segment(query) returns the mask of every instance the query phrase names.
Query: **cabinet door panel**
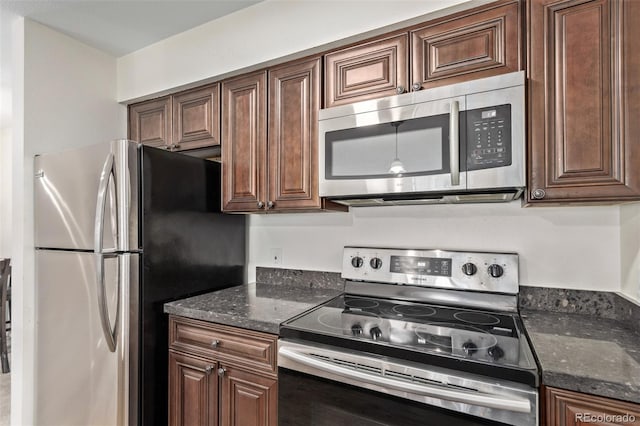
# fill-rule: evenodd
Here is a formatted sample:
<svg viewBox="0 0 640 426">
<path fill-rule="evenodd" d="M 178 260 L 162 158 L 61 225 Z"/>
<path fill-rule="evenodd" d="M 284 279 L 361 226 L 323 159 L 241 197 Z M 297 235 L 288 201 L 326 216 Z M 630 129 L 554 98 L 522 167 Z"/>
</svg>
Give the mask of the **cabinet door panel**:
<svg viewBox="0 0 640 426">
<path fill-rule="evenodd" d="M 408 34 L 401 34 L 330 53 L 325 56 L 325 106 L 330 107 L 370 99 L 393 95 L 397 93 L 396 88 L 401 87 L 407 91 L 408 77 Z"/>
<path fill-rule="evenodd" d="M 165 97 L 132 105 L 129 108 L 129 138 L 140 143 L 156 147 L 163 147 L 171 144 L 171 126 L 172 122 L 171 97 Z"/>
<path fill-rule="evenodd" d="M 412 83 L 419 84 L 423 88 L 427 88 L 521 70 L 522 65 L 521 56 L 521 42 L 522 38 L 520 6 L 518 2 L 511 2 L 500 6 L 489 9 L 485 7 L 476 9 L 470 13 L 434 23 L 411 32 L 412 42 Z"/>
<path fill-rule="evenodd" d="M 640 147 L 632 141 L 640 128 L 638 121 L 630 118 L 640 115 L 640 62 L 632 57 L 631 41 L 640 38 L 640 6 L 632 1 L 588 0 L 534 0 L 530 3 L 529 18 L 530 26 L 529 107 L 529 201 L 538 202 L 571 201 L 602 201 L 640 198 L 640 173 L 636 172 L 640 159 Z"/>
<path fill-rule="evenodd" d="M 218 387 L 217 364 L 212 361 L 208 361 L 170 351 L 169 356 L 169 426 L 216 426 L 218 422 Z"/>
<path fill-rule="evenodd" d="M 221 381 L 221 426 L 277 426 L 277 380 L 256 375 L 234 368 L 225 366 L 225 373 Z"/>
<path fill-rule="evenodd" d="M 320 208 L 318 187 L 318 115 L 320 107 L 320 89 L 321 85 L 320 66 L 320 57 L 269 70 L 269 198 L 275 209 Z"/>
<path fill-rule="evenodd" d="M 267 134 L 266 114 L 267 110 L 267 77 L 266 70 L 223 82 L 222 164 L 223 184 L 223 211 L 259 211 L 258 202 L 264 203 L 266 198 L 267 160 L 266 156 Z"/>
<path fill-rule="evenodd" d="M 173 135 L 173 141 L 179 150 L 198 148 L 212 146 L 220 144 L 220 132 L 219 85 L 215 84 L 207 87 L 192 90 L 174 95 L 173 100 L 173 114 L 174 118 Z"/>
<path fill-rule="evenodd" d="M 581 426 L 592 425 L 607 426 L 617 424 L 626 424 L 640 426 L 640 405 L 629 403 L 565 390 L 546 387 L 543 393 L 546 409 L 544 415 L 546 422 L 546 426 Z M 620 416 L 620 420 L 615 420 L 616 416 Z M 599 416 L 604 421 L 597 421 Z M 605 416 L 609 416 L 610 422 Z"/>
</svg>

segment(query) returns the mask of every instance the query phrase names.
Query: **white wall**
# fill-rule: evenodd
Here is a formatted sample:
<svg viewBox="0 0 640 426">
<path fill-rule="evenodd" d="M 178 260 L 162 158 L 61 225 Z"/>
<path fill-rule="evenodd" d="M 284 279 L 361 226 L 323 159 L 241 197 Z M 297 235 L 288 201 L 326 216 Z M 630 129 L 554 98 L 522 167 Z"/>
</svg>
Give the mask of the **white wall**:
<svg viewBox="0 0 640 426">
<path fill-rule="evenodd" d="M 249 272 L 254 275 L 256 266 L 271 266 L 270 248 L 282 248 L 282 267 L 316 270 L 340 271 L 342 246 L 357 245 L 499 251 L 512 251 L 520 254 L 520 284 L 528 285 L 612 291 L 620 291 L 620 219 L 618 206 L 539 208 L 521 208 L 519 201 L 505 204 L 452 205 L 356 208 L 349 213 L 292 214 L 251 216 L 249 230 Z"/>
<path fill-rule="evenodd" d="M 126 136 L 126 109 L 116 102 L 116 59 L 35 22 L 20 18 L 14 33 L 16 51 L 13 94 L 14 100 L 13 188 L 14 238 L 13 244 L 14 264 L 14 314 L 12 352 L 12 425 L 27 425 L 33 422 L 34 302 L 33 197 L 33 155 L 91 144 Z M 52 357 L 51 367 L 55 369 L 55 353 Z"/>
<path fill-rule="evenodd" d="M 0 258 L 11 258 L 12 220 L 12 210 L 11 205 L 12 181 L 11 177 L 12 169 L 12 130 L 10 126 L 0 128 Z"/>
<path fill-rule="evenodd" d="M 425 20 L 422 16 L 447 7 L 469 2 L 469 0 L 431 0 L 427 1 L 387 0 L 368 1 L 348 0 L 337 1 L 325 0 L 268 0 L 164 40 L 118 59 L 118 100 L 123 102 L 222 76 L 244 68 L 268 64 L 272 60 L 301 52 L 321 51 L 321 46 L 406 20 L 417 22 Z M 457 8 L 464 8 L 485 3 L 491 0 L 475 0 Z"/>
<path fill-rule="evenodd" d="M 620 209 L 621 220 L 620 234 L 621 236 L 621 268 L 622 290 L 623 293 L 640 303 L 640 203 L 622 205 Z"/>
</svg>

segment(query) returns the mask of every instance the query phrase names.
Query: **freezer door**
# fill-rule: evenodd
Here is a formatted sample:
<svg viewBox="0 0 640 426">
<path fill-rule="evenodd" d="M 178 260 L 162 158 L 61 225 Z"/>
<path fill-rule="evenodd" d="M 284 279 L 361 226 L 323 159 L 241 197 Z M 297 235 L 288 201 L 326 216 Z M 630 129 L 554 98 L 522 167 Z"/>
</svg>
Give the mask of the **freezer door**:
<svg viewBox="0 0 640 426">
<path fill-rule="evenodd" d="M 137 330 L 138 254 L 113 255 L 53 250 L 36 250 L 36 307 L 35 424 L 46 425 L 84 426 L 89 425 L 137 425 L 138 357 Z M 105 320 L 115 336 L 115 346 L 113 352 L 104 326 Z M 104 296 L 104 309 L 101 308 L 100 293 Z M 104 275 L 103 283 L 97 278 Z"/>
<path fill-rule="evenodd" d="M 35 247 L 78 250 L 117 251 L 133 251 L 139 249 L 138 217 L 139 193 L 138 157 L 139 151 L 137 142 L 119 140 L 61 152 L 35 156 Z"/>
</svg>

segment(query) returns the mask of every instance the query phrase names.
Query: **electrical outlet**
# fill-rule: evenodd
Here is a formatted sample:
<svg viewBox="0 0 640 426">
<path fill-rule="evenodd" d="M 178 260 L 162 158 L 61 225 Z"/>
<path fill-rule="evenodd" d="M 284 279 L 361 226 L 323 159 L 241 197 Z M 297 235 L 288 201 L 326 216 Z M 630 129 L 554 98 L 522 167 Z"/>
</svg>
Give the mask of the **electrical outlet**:
<svg viewBox="0 0 640 426">
<path fill-rule="evenodd" d="M 271 264 L 274 265 L 281 265 L 282 263 L 282 248 L 271 248 L 270 251 Z"/>
</svg>

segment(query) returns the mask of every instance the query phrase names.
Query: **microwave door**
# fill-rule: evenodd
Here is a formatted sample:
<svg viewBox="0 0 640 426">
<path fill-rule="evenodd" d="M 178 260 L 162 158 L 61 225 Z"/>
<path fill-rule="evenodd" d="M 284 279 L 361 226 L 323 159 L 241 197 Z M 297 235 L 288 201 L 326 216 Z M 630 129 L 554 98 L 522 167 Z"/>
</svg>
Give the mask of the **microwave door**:
<svg viewBox="0 0 640 426">
<path fill-rule="evenodd" d="M 464 128 L 465 97 L 459 97 L 337 117 L 320 121 L 320 162 L 325 166 L 320 168 L 320 196 L 341 197 L 360 195 L 387 195 L 441 191 L 460 191 L 466 189 L 466 171 L 460 160 L 465 154 L 464 145 L 459 142 L 465 134 L 459 131 Z"/>
</svg>

